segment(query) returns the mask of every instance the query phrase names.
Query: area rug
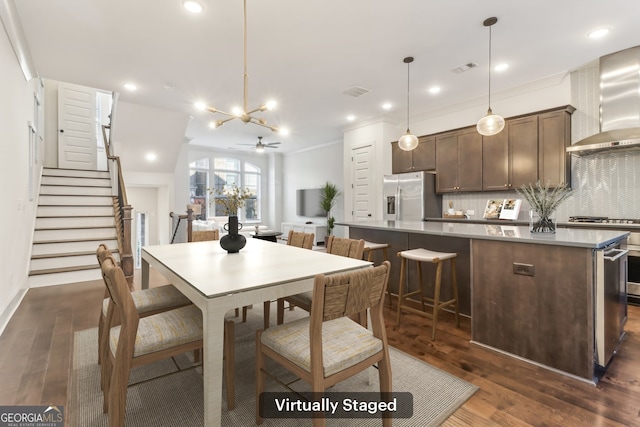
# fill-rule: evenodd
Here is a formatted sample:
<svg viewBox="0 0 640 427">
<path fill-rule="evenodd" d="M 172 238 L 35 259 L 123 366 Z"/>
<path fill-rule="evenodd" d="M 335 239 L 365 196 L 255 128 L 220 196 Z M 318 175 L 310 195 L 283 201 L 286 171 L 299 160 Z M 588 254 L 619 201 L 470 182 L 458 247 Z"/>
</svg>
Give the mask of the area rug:
<svg viewBox="0 0 640 427">
<path fill-rule="evenodd" d="M 183 356 L 132 369 L 127 397 L 126 426 L 203 426 L 203 380 L 201 367 L 189 368 L 192 364 L 191 354 Z M 413 415 L 409 418 L 393 419 L 393 426 L 438 426 L 477 391 L 477 387 L 391 347 L 392 376 L 394 392 L 410 392 L 413 397 Z M 97 363 L 97 328 L 76 332 L 74 339 L 74 353 L 67 425 L 73 427 L 109 426 L 107 416 L 102 411 L 103 398 L 100 388 L 100 375 Z M 223 392 L 222 426 L 255 426 L 255 331 L 262 326 L 262 311 L 257 306 L 248 313 L 247 323 L 243 323 L 236 319 L 236 409 L 228 411 L 226 405 L 226 388 Z M 377 374 L 371 375 L 366 371 L 335 386 L 331 392 L 378 392 Z M 327 419 L 327 426 L 381 426 L 381 419 L 341 419 Z M 298 427 L 312 424 L 310 419 L 272 419 L 264 419 L 263 426 L 285 426 Z M 286 383 L 291 380 L 288 373 L 273 364 L 268 367 L 278 378 Z M 267 378 L 267 391 L 282 392 L 288 391 L 272 379 Z M 302 310 L 286 311 L 286 320 L 306 315 Z M 298 382 L 299 391 L 305 391 L 306 384 Z"/>
</svg>

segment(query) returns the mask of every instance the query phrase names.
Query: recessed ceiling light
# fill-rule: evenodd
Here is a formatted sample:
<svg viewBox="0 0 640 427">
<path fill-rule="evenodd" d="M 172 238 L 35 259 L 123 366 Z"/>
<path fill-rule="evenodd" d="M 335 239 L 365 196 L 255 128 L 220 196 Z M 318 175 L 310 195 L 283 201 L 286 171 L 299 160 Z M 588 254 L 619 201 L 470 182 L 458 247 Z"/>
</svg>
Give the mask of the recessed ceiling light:
<svg viewBox="0 0 640 427">
<path fill-rule="evenodd" d="M 387 111 L 391 109 L 394 106 L 391 103 L 387 102 L 383 104 L 382 105 L 382 109 Z"/>
<path fill-rule="evenodd" d="M 150 162 L 152 162 L 156 160 L 157 159 L 157 155 L 154 153 L 147 153 L 145 156 L 146 160 Z"/>
<path fill-rule="evenodd" d="M 355 121 L 356 118 L 355 115 L 348 115 L 347 118 L 348 121 L 351 122 Z"/>
<path fill-rule="evenodd" d="M 135 84 L 131 83 L 128 83 L 124 84 L 124 86 L 127 90 L 131 91 L 135 91 L 137 88 L 137 86 Z"/>
<path fill-rule="evenodd" d="M 503 63 L 496 65 L 494 68 L 495 71 L 500 72 L 504 71 L 509 68 L 509 64 L 505 63 Z"/>
<path fill-rule="evenodd" d="M 202 12 L 204 8 L 204 6 L 199 1 L 191 0 L 184 0 L 182 3 L 184 8 L 189 12 L 191 13 L 198 14 Z"/>
<path fill-rule="evenodd" d="M 284 136 L 289 135 L 289 130 L 286 128 L 279 128 L 278 132 L 279 134 Z"/>
<path fill-rule="evenodd" d="M 609 29 L 607 28 L 600 28 L 590 31 L 587 35 L 588 37 L 592 39 L 597 39 L 603 37 L 609 33 Z"/>
<path fill-rule="evenodd" d="M 440 92 L 441 90 L 442 89 L 438 86 L 434 86 L 430 88 L 429 89 L 428 91 L 432 94 L 436 94 Z"/>
</svg>

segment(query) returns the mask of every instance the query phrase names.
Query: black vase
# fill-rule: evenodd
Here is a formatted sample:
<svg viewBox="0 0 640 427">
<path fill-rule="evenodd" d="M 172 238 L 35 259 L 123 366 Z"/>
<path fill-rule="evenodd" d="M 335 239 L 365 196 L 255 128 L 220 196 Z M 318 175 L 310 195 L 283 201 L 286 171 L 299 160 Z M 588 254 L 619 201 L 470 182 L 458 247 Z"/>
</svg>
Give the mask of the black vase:
<svg viewBox="0 0 640 427">
<path fill-rule="evenodd" d="M 242 224 L 239 224 L 237 215 L 232 215 L 228 217 L 229 222 L 224 226 L 224 229 L 229 232 L 221 238 L 220 242 L 220 246 L 224 249 L 229 253 L 236 253 L 240 251 L 246 244 L 246 238 L 242 235 L 237 232 L 242 228 Z"/>
</svg>

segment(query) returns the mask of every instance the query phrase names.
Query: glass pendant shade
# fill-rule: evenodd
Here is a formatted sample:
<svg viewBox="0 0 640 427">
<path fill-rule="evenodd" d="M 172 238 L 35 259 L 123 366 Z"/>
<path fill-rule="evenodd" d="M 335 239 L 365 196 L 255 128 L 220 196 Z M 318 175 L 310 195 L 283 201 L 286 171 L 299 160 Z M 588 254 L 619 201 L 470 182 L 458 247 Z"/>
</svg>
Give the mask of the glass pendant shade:
<svg viewBox="0 0 640 427">
<path fill-rule="evenodd" d="M 490 136 L 495 135 L 499 133 L 503 130 L 505 126 L 505 122 L 504 118 L 499 115 L 493 114 L 490 108 L 485 116 L 477 122 L 477 132 L 484 136 Z"/>
<path fill-rule="evenodd" d="M 414 149 L 418 146 L 418 138 L 414 135 L 410 133 L 409 129 L 407 129 L 407 133 L 402 136 L 398 141 L 398 147 L 405 151 L 410 151 Z"/>
<path fill-rule="evenodd" d="M 505 128 L 505 121 L 503 117 L 495 114 L 493 114 L 491 107 L 491 34 L 491 27 L 499 20 L 495 17 L 491 17 L 486 19 L 483 23 L 484 27 L 489 27 L 489 88 L 488 92 L 489 96 L 488 109 L 487 114 L 478 121 L 476 127 L 478 133 L 484 136 L 491 136 L 499 133 Z"/>
<path fill-rule="evenodd" d="M 398 146 L 401 150 L 408 151 L 412 150 L 418 146 L 418 137 L 412 134 L 409 128 L 409 92 L 409 66 L 413 61 L 413 56 L 408 56 L 402 60 L 407 66 L 407 132 L 398 139 Z"/>
</svg>

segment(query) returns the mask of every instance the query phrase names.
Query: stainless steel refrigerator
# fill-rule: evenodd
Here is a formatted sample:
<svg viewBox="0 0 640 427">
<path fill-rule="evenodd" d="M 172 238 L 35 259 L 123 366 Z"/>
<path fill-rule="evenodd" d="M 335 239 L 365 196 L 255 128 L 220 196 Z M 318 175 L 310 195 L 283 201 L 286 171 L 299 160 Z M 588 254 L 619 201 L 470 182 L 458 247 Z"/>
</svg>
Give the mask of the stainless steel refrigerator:
<svg viewBox="0 0 640 427">
<path fill-rule="evenodd" d="M 426 218 L 433 217 L 438 218 L 442 217 L 442 196 L 435 194 L 435 175 L 425 172 L 411 172 L 402 174 L 390 175 L 385 175 L 383 183 L 383 220 L 389 220 L 420 221 Z"/>
</svg>

